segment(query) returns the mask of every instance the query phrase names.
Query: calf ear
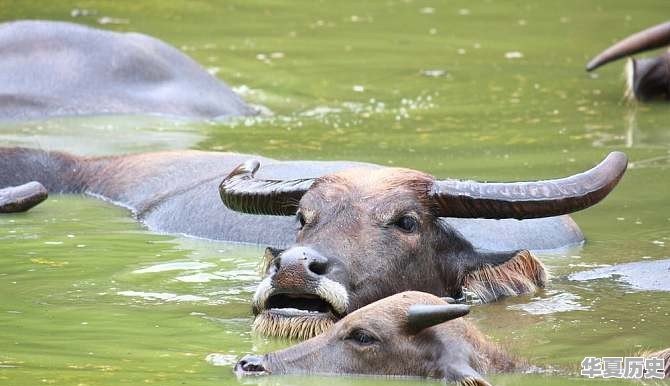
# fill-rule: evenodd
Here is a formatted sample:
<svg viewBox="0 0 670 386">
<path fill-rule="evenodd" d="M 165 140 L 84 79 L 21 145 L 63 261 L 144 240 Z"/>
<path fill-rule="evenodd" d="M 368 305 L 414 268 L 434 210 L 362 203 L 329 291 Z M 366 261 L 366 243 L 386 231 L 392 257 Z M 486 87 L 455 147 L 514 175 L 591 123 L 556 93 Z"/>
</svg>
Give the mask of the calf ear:
<svg viewBox="0 0 670 386">
<path fill-rule="evenodd" d="M 484 302 L 489 302 L 505 296 L 514 296 L 534 292 L 539 288 L 543 288 L 547 279 L 546 267 L 532 254 L 526 250 L 498 253 L 483 253 L 477 252 L 466 264 L 465 275 L 462 279 L 463 286 L 478 297 Z"/>
</svg>

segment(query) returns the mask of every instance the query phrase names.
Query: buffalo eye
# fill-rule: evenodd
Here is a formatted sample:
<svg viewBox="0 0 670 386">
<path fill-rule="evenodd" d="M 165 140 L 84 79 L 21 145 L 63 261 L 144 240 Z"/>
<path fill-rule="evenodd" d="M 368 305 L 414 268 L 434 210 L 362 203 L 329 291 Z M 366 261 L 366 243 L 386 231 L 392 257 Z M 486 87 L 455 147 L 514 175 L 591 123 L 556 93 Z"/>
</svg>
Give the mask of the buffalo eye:
<svg viewBox="0 0 670 386">
<path fill-rule="evenodd" d="M 418 221 L 413 216 L 405 215 L 400 217 L 395 221 L 393 225 L 402 231 L 406 233 L 413 233 L 417 231 L 418 227 Z"/>
<path fill-rule="evenodd" d="M 299 229 L 301 229 L 305 226 L 306 222 L 305 216 L 304 216 L 302 212 L 297 212 L 296 214 L 296 218 L 299 224 Z"/>
<path fill-rule="evenodd" d="M 373 344 L 377 342 L 378 340 L 368 332 L 364 330 L 354 330 L 348 335 L 347 339 L 359 345 L 364 346 L 368 346 Z"/>
</svg>

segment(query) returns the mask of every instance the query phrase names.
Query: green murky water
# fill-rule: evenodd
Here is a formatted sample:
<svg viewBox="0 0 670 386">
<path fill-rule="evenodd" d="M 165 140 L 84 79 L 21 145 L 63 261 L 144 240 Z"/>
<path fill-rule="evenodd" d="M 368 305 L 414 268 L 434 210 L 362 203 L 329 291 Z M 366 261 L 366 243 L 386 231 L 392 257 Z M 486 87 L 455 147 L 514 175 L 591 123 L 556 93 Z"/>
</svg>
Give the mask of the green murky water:
<svg viewBox="0 0 670 386">
<path fill-rule="evenodd" d="M 70 150 L 82 154 L 105 154 L 181 148 L 251 152 L 284 159 L 347 159 L 411 167 L 444 176 L 490 179 L 515 179 L 559 176 L 589 167 L 614 148 L 627 151 L 633 163 L 622 183 L 603 204 L 574 216 L 589 239 L 580 250 L 542 256 L 554 275 L 546 291 L 477 308 L 473 314 L 482 330 L 514 352 L 539 364 L 561 367 L 575 374 L 583 356 L 617 356 L 670 346 L 670 294 L 661 292 L 635 291 L 612 280 L 574 282 L 567 275 L 596 265 L 667 258 L 670 241 L 670 126 L 668 105 L 632 106 L 622 101 L 621 65 L 608 66 L 592 77 L 582 71 L 587 58 L 612 40 L 667 18 L 670 5 L 664 0 L 535 2 L 461 1 L 305 2 L 123 1 L 30 2 L 2 0 L 0 19 L 37 18 L 68 20 L 116 30 L 133 30 L 153 35 L 181 48 L 244 95 L 248 101 L 268 107 L 275 116 L 215 124 L 148 117 L 94 117 L 0 126 L 0 144 Z M 124 210 L 87 197 L 57 196 L 27 214 L 0 216 L 0 385 L 217 384 L 310 385 L 320 381 L 338 385 L 437 384 L 429 381 L 395 381 L 373 378 L 270 377 L 236 380 L 231 365 L 243 353 L 264 352 L 287 344 L 250 335 L 250 300 L 256 281 L 260 247 L 233 245 L 149 233 Z M 492 376 L 497 385 L 586 384 L 582 377 Z"/>
</svg>

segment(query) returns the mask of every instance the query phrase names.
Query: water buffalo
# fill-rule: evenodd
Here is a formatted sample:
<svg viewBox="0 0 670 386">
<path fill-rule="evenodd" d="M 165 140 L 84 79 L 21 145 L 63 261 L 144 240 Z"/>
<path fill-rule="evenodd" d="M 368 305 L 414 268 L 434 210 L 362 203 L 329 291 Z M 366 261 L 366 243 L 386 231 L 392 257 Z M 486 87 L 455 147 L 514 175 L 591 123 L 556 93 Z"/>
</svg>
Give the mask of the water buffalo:
<svg viewBox="0 0 670 386">
<path fill-rule="evenodd" d="M 0 24 L 0 119 L 22 120 L 69 115 L 110 114 L 161 114 L 200 118 L 212 118 L 224 116 L 255 114 L 254 110 L 248 106 L 228 87 L 183 53 L 160 40 L 138 33 L 122 33 L 106 31 L 70 23 L 47 21 L 18 21 Z"/>
<path fill-rule="evenodd" d="M 341 374 L 415 376 L 441 379 L 467 386 L 485 386 L 490 384 L 483 377 L 489 374 L 514 371 L 533 372 L 542 370 L 510 354 L 487 339 L 471 322 L 461 317 L 469 312 L 468 306 L 448 303 L 454 299 L 442 299 L 426 293 L 410 291 L 379 300 L 348 315 L 323 334 L 286 349 L 261 356 L 247 355 L 236 364 L 235 372 L 240 375 L 283 374 Z M 670 348 L 646 356 L 650 358 L 662 358 L 665 362 L 665 373 L 655 375 L 670 377 Z"/>
<path fill-rule="evenodd" d="M 636 59 L 632 58 L 627 62 L 626 69 L 627 88 L 626 95 L 629 99 L 636 99 L 641 101 L 658 100 L 670 100 L 670 51 L 666 51 L 657 57 L 651 58 Z M 670 44 L 670 22 L 666 22 L 644 30 L 628 37 L 616 43 L 599 54 L 587 64 L 586 71 L 591 71 L 605 64 L 623 57 L 649 50 L 666 46 Z"/>
<path fill-rule="evenodd" d="M 296 215 L 299 229 L 295 243 L 285 251 L 268 249 L 266 275 L 253 296 L 254 329 L 267 335 L 307 338 L 322 332 L 344 315 L 384 297 L 407 290 L 418 290 L 443 296 L 462 297 L 464 288 L 486 302 L 499 297 L 531 292 L 545 284 L 546 274 L 543 265 L 524 247 L 512 250 L 483 251 L 476 248 L 451 225 L 442 221 L 444 217 L 501 219 L 505 218 L 524 219 L 554 216 L 585 208 L 601 200 L 616 184 L 626 169 L 626 155 L 615 152 L 590 171 L 564 179 L 535 182 L 500 183 L 481 183 L 472 181 L 438 180 L 422 172 L 396 168 L 359 168 L 347 169 L 314 179 L 266 180 L 254 177 L 260 165 L 252 160 L 237 168 L 220 184 L 221 198 L 229 208 L 248 213 Z"/>
<path fill-rule="evenodd" d="M 87 193 L 127 207 L 152 230 L 224 240 L 271 245 L 267 253 L 267 274 L 254 297 L 255 329 L 270 335 L 308 337 L 318 334 L 343 315 L 383 297 L 409 289 L 419 290 L 461 298 L 463 286 L 486 302 L 501 296 L 530 292 L 544 285 L 546 274 L 543 266 L 528 250 L 559 248 L 584 241 L 578 226 L 566 214 L 596 204 L 614 188 L 626 169 L 627 159 L 623 153 L 613 152 L 603 162 L 586 172 L 558 180 L 510 183 L 480 183 L 472 181 L 439 180 L 418 171 L 347 162 L 275 161 L 261 158 L 263 169 L 250 155 L 191 151 L 152 153 L 111 157 L 78 157 L 70 154 L 22 148 L 0 148 L 0 186 L 14 186 L 39 180 L 51 193 Z"/>
</svg>

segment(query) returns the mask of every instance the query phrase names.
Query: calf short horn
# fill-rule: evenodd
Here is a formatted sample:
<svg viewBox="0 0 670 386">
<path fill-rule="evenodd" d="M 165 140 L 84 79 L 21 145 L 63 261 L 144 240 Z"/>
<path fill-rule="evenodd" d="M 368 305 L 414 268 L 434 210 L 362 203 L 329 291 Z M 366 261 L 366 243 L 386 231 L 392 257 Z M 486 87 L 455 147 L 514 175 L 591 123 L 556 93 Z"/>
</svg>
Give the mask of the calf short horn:
<svg viewBox="0 0 670 386">
<path fill-rule="evenodd" d="M 409 307 L 407 314 L 407 320 L 408 326 L 412 331 L 417 332 L 429 327 L 455 319 L 459 318 L 468 314 L 470 309 L 469 305 L 456 304 L 434 305 L 417 304 Z"/>
</svg>

